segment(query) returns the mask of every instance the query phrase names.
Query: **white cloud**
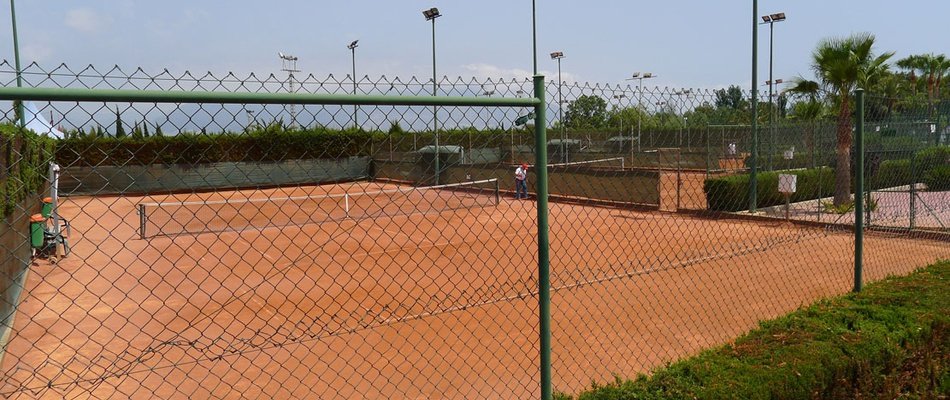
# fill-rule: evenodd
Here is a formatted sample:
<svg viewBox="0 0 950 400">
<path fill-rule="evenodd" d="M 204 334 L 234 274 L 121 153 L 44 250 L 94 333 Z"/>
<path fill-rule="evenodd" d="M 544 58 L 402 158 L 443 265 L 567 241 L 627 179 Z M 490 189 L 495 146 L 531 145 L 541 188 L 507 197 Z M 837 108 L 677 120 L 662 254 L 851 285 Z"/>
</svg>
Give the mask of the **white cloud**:
<svg viewBox="0 0 950 400">
<path fill-rule="evenodd" d="M 87 33 L 94 33 L 112 22 L 111 18 L 100 14 L 93 10 L 85 8 L 81 8 L 68 11 L 65 18 L 65 24 L 70 27 L 76 30 Z"/>
<path fill-rule="evenodd" d="M 478 64 L 468 64 L 461 67 L 469 73 L 469 74 L 477 78 L 502 78 L 507 80 L 512 79 L 520 80 L 532 77 L 533 73 L 527 70 L 518 68 L 505 69 L 494 65 L 480 63 Z M 564 82 L 572 83 L 577 81 L 575 75 L 562 72 L 561 77 Z M 557 72 L 543 71 L 539 71 L 540 74 L 544 75 L 546 80 L 557 80 Z"/>
<path fill-rule="evenodd" d="M 39 62 L 46 61 L 53 53 L 53 49 L 48 46 L 41 44 L 28 44 L 23 46 L 22 51 L 23 59 L 26 63 L 33 62 Z"/>
</svg>

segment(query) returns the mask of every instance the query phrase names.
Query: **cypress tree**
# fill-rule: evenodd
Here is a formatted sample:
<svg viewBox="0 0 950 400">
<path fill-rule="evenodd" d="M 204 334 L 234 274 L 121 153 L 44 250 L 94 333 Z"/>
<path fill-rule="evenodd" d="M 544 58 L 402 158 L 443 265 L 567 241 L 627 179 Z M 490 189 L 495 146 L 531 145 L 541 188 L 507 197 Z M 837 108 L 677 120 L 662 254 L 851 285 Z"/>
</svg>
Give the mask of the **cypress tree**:
<svg viewBox="0 0 950 400">
<path fill-rule="evenodd" d="M 118 138 L 123 138 L 127 135 L 126 134 L 121 118 L 120 113 L 118 107 L 116 109 L 116 128 L 115 137 Z"/>
</svg>

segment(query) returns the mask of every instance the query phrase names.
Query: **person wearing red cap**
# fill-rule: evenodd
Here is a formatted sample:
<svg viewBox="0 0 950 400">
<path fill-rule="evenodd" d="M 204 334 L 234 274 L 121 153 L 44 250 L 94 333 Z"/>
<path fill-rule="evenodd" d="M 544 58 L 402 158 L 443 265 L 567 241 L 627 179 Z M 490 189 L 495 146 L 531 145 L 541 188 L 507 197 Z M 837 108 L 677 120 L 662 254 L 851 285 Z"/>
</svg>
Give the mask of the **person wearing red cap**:
<svg viewBox="0 0 950 400">
<path fill-rule="evenodd" d="M 527 173 L 528 167 L 527 163 L 522 162 L 522 164 L 517 168 L 515 172 L 516 194 L 516 199 L 521 199 L 523 194 L 523 198 L 526 199 L 528 198 L 527 184 Z"/>
</svg>

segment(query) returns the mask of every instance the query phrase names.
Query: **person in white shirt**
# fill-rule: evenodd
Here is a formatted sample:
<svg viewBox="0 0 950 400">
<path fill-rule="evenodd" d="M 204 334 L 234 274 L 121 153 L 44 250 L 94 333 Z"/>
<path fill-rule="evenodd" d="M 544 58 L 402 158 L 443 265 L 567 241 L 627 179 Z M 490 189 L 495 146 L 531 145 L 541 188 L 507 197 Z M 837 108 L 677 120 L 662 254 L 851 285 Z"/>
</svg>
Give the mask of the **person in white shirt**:
<svg viewBox="0 0 950 400">
<path fill-rule="evenodd" d="M 528 167 L 527 163 L 523 163 L 515 170 L 516 195 L 516 199 L 521 199 L 523 194 L 523 198 L 526 199 L 528 198 L 527 184 L 527 173 Z"/>
</svg>

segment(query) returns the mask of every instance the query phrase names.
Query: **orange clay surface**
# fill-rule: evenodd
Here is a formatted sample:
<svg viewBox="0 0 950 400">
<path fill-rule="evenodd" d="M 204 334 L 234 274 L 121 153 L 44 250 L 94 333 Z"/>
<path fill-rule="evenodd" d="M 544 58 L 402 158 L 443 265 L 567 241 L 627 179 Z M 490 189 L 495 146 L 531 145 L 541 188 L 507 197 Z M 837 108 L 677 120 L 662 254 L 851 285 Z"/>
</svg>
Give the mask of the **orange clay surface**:
<svg viewBox="0 0 950 400">
<path fill-rule="evenodd" d="M 54 266 L 41 259 L 32 268 L 0 370 L 0 396 L 18 398 L 500 398 L 535 398 L 539 390 L 535 202 L 505 198 L 496 206 L 477 195 L 455 192 L 437 194 L 448 199 L 412 194 L 400 200 L 377 199 L 376 210 L 398 210 L 406 215 L 307 223 L 303 225 L 140 238 L 137 203 L 279 197 L 379 190 L 396 186 L 364 183 L 314 187 L 151 197 L 76 197 L 64 199 L 59 212 L 71 220 L 73 254 Z M 717 219 L 551 203 L 550 211 L 554 385 L 558 391 L 577 392 L 593 381 L 612 380 L 612 374 L 630 376 L 729 340 L 756 326 L 757 321 L 782 314 L 826 296 L 848 292 L 853 282 L 851 233 L 775 223 Z M 911 271 L 950 254 L 948 243 L 873 235 L 867 236 L 865 274 L 868 281 Z M 244 224 L 266 225 L 265 215 L 202 209 L 192 222 L 175 215 L 176 226 L 230 226 L 223 219 L 245 214 Z M 273 206 L 271 220 L 302 221 L 298 212 Z M 436 204 L 489 205 L 438 212 Z M 326 202 L 304 213 L 341 213 Z"/>
</svg>

